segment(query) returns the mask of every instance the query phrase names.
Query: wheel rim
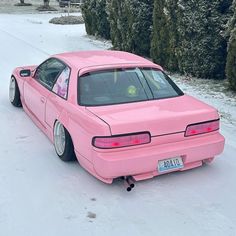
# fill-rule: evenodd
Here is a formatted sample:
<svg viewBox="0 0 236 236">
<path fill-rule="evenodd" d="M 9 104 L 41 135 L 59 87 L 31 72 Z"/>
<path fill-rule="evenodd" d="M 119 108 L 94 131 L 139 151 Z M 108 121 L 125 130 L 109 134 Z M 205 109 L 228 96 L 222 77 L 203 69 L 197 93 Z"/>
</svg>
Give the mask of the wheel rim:
<svg viewBox="0 0 236 236">
<path fill-rule="evenodd" d="M 10 81 L 9 92 L 9 96 L 10 102 L 13 102 L 15 97 L 16 83 L 14 78 L 12 77 Z"/>
<path fill-rule="evenodd" d="M 65 149 L 65 130 L 63 126 L 60 122 L 56 122 L 54 130 L 54 143 L 57 154 L 61 156 L 64 153 Z"/>
</svg>

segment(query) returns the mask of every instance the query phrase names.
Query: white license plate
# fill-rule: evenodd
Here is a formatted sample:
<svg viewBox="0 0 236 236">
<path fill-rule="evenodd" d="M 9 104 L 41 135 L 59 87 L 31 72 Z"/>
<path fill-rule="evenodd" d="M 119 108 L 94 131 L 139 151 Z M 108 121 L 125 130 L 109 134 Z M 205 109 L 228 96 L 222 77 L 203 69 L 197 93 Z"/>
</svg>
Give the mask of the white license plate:
<svg viewBox="0 0 236 236">
<path fill-rule="evenodd" d="M 184 167 L 184 165 L 181 157 L 174 157 L 176 158 L 172 158 L 158 161 L 158 171 L 160 172 L 164 172 L 177 169 L 180 169 Z"/>
</svg>

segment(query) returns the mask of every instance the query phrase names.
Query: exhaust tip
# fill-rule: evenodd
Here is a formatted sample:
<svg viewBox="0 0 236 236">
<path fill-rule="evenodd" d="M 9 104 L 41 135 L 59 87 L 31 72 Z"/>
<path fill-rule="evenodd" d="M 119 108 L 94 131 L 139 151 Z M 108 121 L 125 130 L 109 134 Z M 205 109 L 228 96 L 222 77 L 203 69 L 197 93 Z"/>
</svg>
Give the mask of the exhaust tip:
<svg viewBox="0 0 236 236">
<path fill-rule="evenodd" d="M 131 189 L 135 187 L 135 184 L 133 183 L 131 184 L 130 185 Z"/>
<path fill-rule="evenodd" d="M 129 188 L 128 186 L 126 190 L 127 190 L 129 193 L 132 189 L 131 185 Z"/>
<path fill-rule="evenodd" d="M 135 186 L 133 178 L 131 176 L 125 177 L 126 176 L 122 177 L 120 177 L 124 180 L 124 184 L 127 191 L 130 192 Z"/>
</svg>

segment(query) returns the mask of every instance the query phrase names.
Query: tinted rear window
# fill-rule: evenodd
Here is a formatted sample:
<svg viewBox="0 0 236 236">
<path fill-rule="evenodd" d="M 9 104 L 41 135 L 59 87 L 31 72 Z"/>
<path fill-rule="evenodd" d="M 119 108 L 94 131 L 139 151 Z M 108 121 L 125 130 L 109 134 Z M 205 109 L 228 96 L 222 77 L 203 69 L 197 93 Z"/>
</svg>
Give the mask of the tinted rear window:
<svg viewBox="0 0 236 236">
<path fill-rule="evenodd" d="M 168 98 L 183 95 L 182 91 L 178 88 L 170 78 L 161 71 L 152 69 L 133 68 L 135 69 L 117 69 L 105 71 L 101 71 L 92 73 L 85 74 L 79 78 L 78 95 L 80 105 L 89 106 L 96 106 L 127 103 L 158 99 Z"/>
</svg>

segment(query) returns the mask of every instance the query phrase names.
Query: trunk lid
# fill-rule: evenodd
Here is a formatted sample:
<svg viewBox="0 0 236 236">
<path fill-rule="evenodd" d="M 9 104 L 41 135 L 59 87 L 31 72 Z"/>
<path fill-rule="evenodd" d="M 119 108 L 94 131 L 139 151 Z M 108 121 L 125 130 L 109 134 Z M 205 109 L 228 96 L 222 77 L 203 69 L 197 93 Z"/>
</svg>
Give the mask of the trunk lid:
<svg viewBox="0 0 236 236">
<path fill-rule="evenodd" d="M 149 131 L 152 136 L 156 136 L 182 132 L 184 132 L 186 128 L 189 124 L 197 123 L 206 121 L 218 119 L 218 112 L 212 107 L 188 95 L 179 96 L 179 97 L 157 100 L 149 101 L 115 105 L 91 107 L 85 107 L 91 112 L 109 125 L 112 135 Z"/>
</svg>

